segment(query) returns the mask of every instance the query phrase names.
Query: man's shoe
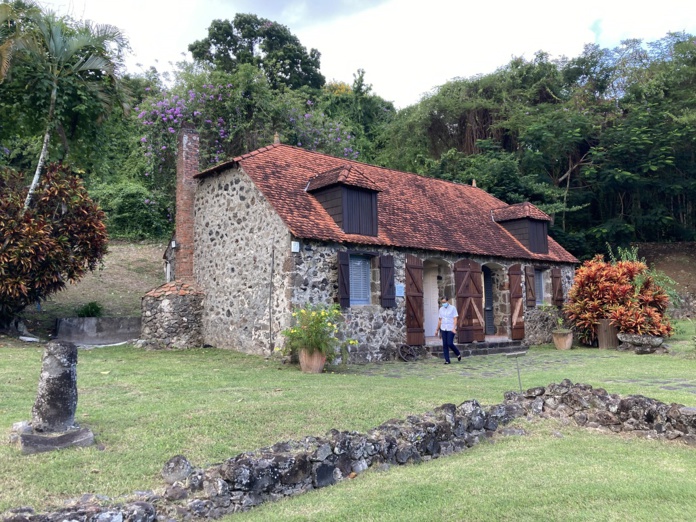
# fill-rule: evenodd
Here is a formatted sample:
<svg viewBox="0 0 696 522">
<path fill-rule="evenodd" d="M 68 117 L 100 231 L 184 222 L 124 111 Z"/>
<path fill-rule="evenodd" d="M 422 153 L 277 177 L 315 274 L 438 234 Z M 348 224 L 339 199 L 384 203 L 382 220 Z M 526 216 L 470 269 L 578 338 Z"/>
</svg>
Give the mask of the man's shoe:
<svg viewBox="0 0 696 522">
<path fill-rule="evenodd" d="M 449 363 L 451 362 L 447 361 L 443 363 L 446 365 L 451 364 Z"/>
<path fill-rule="evenodd" d="M 461 361 L 461 355 L 457 355 L 459 356 L 457 358 L 460 363 Z"/>
</svg>

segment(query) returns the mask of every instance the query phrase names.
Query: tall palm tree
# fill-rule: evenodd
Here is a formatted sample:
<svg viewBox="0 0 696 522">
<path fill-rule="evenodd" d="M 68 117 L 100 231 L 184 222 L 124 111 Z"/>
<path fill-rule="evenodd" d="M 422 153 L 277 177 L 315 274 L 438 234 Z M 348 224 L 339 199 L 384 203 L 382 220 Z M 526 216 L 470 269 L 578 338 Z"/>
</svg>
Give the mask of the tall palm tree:
<svg viewBox="0 0 696 522">
<path fill-rule="evenodd" d="M 15 59 L 20 55 L 31 63 L 36 73 L 35 84 L 50 85 L 50 92 L 44 137 L 37 167 L 24 204 L 24 210 L 28 208 L 46 161 L 48 148 L 52 133 L 60 123 L 56 117 L 56 103 L 61 88 L 74 81 L 82 82 L 89 94 L 100 103 L 105 111 L 117 101 L 121 101 L 119 94 L 119 80 L 116 74 L 118 54 L 127 44 L 120 30 L 110 25 L 96 24 L 86 21 L 72 23 L 50 11 L 41 11 L 30 17 L 31 23 L 28 29 L 14 41 Z"/>
</svg>

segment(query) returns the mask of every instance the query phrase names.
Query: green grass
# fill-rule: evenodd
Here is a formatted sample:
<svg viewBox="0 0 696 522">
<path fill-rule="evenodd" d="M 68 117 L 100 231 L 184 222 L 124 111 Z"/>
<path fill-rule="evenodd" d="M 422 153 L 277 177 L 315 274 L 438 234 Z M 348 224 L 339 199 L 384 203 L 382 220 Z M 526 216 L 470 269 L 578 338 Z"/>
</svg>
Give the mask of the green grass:
<svg viewBox="0 0 696 522">
<path fill-rule="evenodd" d="M 427 411 L 446 402 L 458 403 L 474 397 L 487 406 L 501 402 L 504 391 L 518 389 L 516 361 L 500 356 L 470 358 L 446 367 L 436 360 L 351 366 L 319 375 L 307 375 L 274 361 L 223 350 L 146 351 L 126 346 L 80 351 L 78 369 L 79 401 L 76 420 L 94 431 L 98 446 L 27 456 L 4 440 L 0 446 L 0 511 L 27 504 L 40 511 L 86 492 L 116 497 L 139 490 L 164 488 L 159 470 L 170 457 L 182 453 L 196 466 L 205 467 L 240 453 L 288 439 L 323 434 L 331 428 L 365 431 L 387 420 Z M 233 518 L 241 520 L 404 520 L 663 520 L 696 518 L 696 450 L 681 444 L 610 435 L 545 421 L 516 423 L 529 432 L 529 436 L 501 438 L 457 455 L 417 465 L 366 472 L 355 479 L 299 497 L 270 504 Z M 606 388 L 610 393 L 637 394 L 696 407 L 696 350 L 692 341 L 693 326 L 684 322 L 682 330 L 671 342 L 672 355 L 648 356 L 581 348 L 564 352 L 547 345 L 536 347 L 519 360 L 524 389 L 566 379 Z M 42 348 L 29 345 L 13 345 L 0 338 L 0 425 L 7 433 L 14 422 L 30 419 L 40 371 Z"/>
</svg>

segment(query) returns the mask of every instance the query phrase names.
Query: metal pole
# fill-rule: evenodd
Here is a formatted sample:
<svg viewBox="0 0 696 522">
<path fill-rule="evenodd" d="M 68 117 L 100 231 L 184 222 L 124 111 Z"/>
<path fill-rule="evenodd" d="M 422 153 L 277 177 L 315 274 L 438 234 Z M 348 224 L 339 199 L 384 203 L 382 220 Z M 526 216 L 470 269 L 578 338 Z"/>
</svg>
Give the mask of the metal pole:
<svg viewBox="0 0 696 522">
<path fill-rule="evenodd" d="M 521 395 L 522 393 L 522 389 L 520 372 L 519 363 L 519 357 L 515 357 L 515 358 L 517 365 L 518 380 L 520 392 Z"/>
<path fill-rule="evenodd" d="M 269 343 L 270 351 L 272 354 L 274 349 L 273 340 L 273 327 L 272 323 L 273 311 L 273 288 L 274 266 L 274 259 L 275 245 L 272 246 L 271 261 L 270 283 L 269 292 Z"/>
</svg>

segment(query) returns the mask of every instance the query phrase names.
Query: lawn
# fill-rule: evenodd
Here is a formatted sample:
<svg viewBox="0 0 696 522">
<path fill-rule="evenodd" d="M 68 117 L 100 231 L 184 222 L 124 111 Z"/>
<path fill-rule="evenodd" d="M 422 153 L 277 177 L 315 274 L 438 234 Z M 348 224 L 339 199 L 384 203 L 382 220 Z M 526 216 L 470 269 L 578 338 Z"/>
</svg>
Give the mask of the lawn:
<svg viewBox="0 0 696 522">
<path fill-rule="evenodd" d="M 80 351 L 78 370 L 79 401 L 77 415 L 79 423 L 94 430 L 98 446 L 24 457 L 4 439 L 0 447 L 0 512 L 26 504 L 41 511 L 87 492 L 116 498 L 140 490 L 163 490 L 160 468 L 172 455 L 183 454 L 195 465 L 204 467 L 240 453 L 292 438 L 322 434 L 331 428 L 365 431 L 389 419 L 425 412 L 445 402 L 459 403 L 474 397 L 487 406 L 501 402 L 504 391 L 519 389 L 515 361 L 501 356 L 469 358 L 445 368 L 439 360 L 340 367 L 322 375 L 306 375 L 277 361 L 221 350 L 149 351 L 123 346 Z M 237 520 L 654 520 L 696 519 L 696 448 L 677 443 L 610 435 L 544 420 L 520 420 L 515 424 L 528 432 L 528 436 L 502 437 L 454 456 L 385 471 L 368 471 L 355 479 L 302 496 L 266 505 L 233 518 Z M 524 389 L 568 378 L 624 395 L 637 394 L 696 407 L 696 354 L 691 323 L 681 323 L 681 334 L 671 341 L 671 355 L 645 356 L 583 348 L 561 353 L 549 345 L 534 347 L 519 361 Z M 30 419 L 40 371 L 42 348 L 0 339 L 0 424 L 7 433 L 14 422 Z"/>
</svg>

